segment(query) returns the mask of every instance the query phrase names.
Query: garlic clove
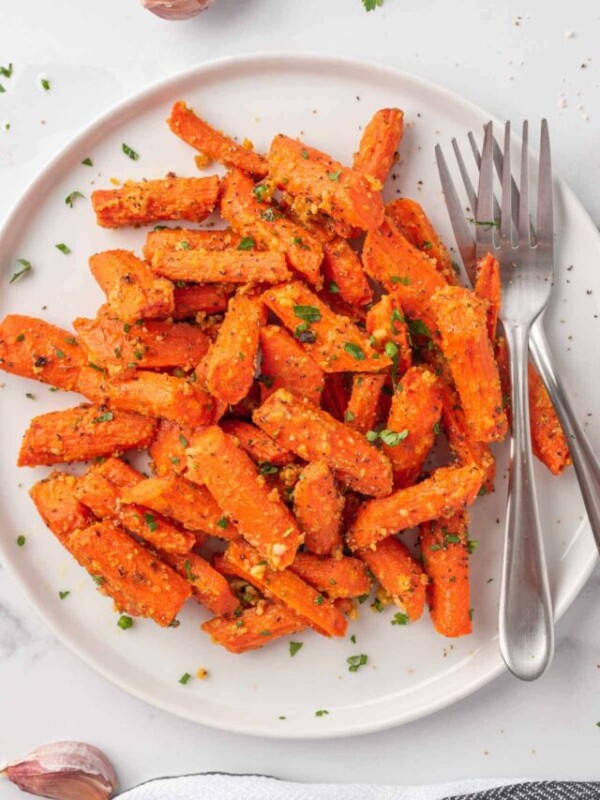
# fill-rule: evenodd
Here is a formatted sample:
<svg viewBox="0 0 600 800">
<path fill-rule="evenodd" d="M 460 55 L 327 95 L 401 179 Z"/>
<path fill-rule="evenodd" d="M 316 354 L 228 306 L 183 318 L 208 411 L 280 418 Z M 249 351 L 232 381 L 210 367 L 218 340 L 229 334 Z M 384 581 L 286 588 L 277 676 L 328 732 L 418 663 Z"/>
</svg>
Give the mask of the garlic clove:
<svg viewBox="0 0 600 800">
<path fill-rule="evenodd" d="M 4 772 L 7 778 L 22 790 L 34 795 L 61 800 L 109 800 L 118 786 L 116 773 L 107 757 L 97 748 L 87 744 L 78 742 L 57 742 L 40 747 L 31 752 L 22 760 L 7 766 Z"/>
<path fill-rule="evenodd" d="M 143 6 L 161 18 L 169 20 L 186 20 L 199 14 L 210 6 L 214 0 L 141 0 Z"/>
</svg>

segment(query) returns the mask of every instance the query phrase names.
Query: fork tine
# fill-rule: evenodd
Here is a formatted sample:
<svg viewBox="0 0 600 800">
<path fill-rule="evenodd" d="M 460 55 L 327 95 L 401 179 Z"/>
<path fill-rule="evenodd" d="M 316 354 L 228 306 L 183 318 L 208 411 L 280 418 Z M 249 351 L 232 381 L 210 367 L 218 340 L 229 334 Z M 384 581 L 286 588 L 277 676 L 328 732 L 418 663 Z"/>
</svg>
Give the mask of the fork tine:
<svg viewBox="0 0 600 800">
<path fill-rule="evenodd" d="M 517 227 L 518 223 L 519 191 L 516 183 L 512 175 L 510 184 L 511 190 L 511 196 L 512 218 L 515 228 Z M 502 181 L 503 176 L 503 166 L 504 160 L 503 151 L 494 136 L 493 144 L 494 160 L 497 173 Z M 506 139 L 504 145 L 504 150 L 506 153 Z"/>
<path fill-rule="evenodd" d="M 546 247 L 552 246 L 553 242 L 553 195 L 549 133 L 547 120 L 543 119 L 541 125 L 541 133 L 538 184 L 537 217 L 537 234 L 536 238 L 537 244 Z"/>
<path fill-rule="evenodd" d="M 501 174 L 502 184 L 501 207 L 500 230 L 500 235 L 507 240 L 511 240 L 512 220 L 512 199 L 510 145 L 510 121 L 505 122 L 504 143 L 504 152 L 502 158 L 502 169 Z"/>
<path fill-rule="evenodd" d="M 493 226 L 482 224 L 495 221 L 494 210 L 493 175 L 492 143 L 493 129 L 491 121 L 486 127 L 480 170 L 478 192 L 477 212 L 476 216 L 477 222 L 476 240 L 478 256 L 481 250 L 492 250 L 494 246 L 493 239 Z"/>
<path fill-rule="evenodd" d="M 474 267 L 475 259 L 475 241 L 465 217 L 464 211 L 454 185 L 444 156 L 439 143 L 435 148 L 435 154 L 443 192 L 448 210 L 452 227 L 458 248 L 466 271 L 472 283 L 475 279 Z"/>
<path fill-rule="evenodd" d="M 454 137 L 451 142 L 458 165 L 460 174 L 465 188 L 471 210 L 474 217 L 476 213 L 477 203 L 477 197 L 463 158 L 456 139 Z"/>
<path fill-rule="evenodd" d="M 520 196 L 518 218 L 518 239 L 520 244 L 530 244 L 530 238 L 529 190 L 528 155 L 528 120 L 523 121 L 522 138 L 521 168 L 520 177 L 520 187 L 519 192 Z"/>
<path fill-rule="evenodd" d="M 478 170 L 481 168 L 481 157 L 478 146 L 473 133 L 469 131 L 468 137 L 475 162 Z M 496 151 L 499 150 L 495 137 L 492 136 L 494 151 L 494 162 L 499 175 L 501 178 L 501 172 L 498 167 L 498 163 L 496 160 Z M 500 207 L 494 194 L 494 219 L 499 219 L 500 215 Z M 484 124 L 484 135 L 486 127 Z"/>
</svg>

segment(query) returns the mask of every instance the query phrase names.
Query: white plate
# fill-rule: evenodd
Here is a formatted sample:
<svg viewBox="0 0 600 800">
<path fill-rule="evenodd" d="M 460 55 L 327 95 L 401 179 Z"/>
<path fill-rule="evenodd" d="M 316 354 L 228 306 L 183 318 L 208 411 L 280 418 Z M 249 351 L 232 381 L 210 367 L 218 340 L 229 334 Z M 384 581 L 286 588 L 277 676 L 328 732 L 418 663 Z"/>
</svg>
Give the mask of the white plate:
<svg viewBox="0 0 600 800">
<path fill-rule="evenodd" d="M 175 714 L 221 729 L 273 737 L 328 737 L 363 733 L 407 722 L 456 701 L 488 682 L 503 670 L 497 643 L 497 616 L 505 492 L 505 447 L 500 454 L 498 492 L 476 503 L 471 535 L 481 543 L 472 560 L 475 634 L 455 642 L 436 636 L 427 616 L 418 624 L 406 627 L 391 626 L 392 608 L 378 615 L 363 605 L 361 619 L 350 627 L 357 640 L 329 641 L 310 632 L 293 637 L 305 646 L 291 659 L 286 639 L 246 656 L 233 656 L 215 646 L 198 629 L 204 613 L 192 603 L 185 609 L 179 629 L 163 630 L 148 621 L 136 621 L 133 630 L 120 631 L 109 602 L 45 529 L 26 494 L 30 485 L 48 470 L 19 470 L 14 466 L 21 436 L 32 415 L 74 404 L 78 396 L 49 392 L 45 386 L 3 375 L 6 385 L 0 393 L 0 549 L 4 562 L 26 596 L 59 637 L 100 673 L 134 695 Z M 92 315 L 103 299 L 86 266 L 90 253 L 113 247 L 141 248 L 145 230 L 108 232 L 96 227 L 88 200 L 79 200 L 71 210 L 64 198 L 76 189 L 88 196 L 94 187 L 109 187 L 109 178 L 159 177 L 171 169 L 180 174 L 196 174 L 192 150 L 171 134 L 164 122 L 173 100 L 184 98 L 218 127 L 253 140 L 258 150 L 265 150 L 275 132 L 298 135 L 347 162 L 370 115 L 381 106 L 399 105 L 406 111 L 407 127 L 396 178 L 387 189 L 420 199 L 448 243 L 452 241 L 434 164 L 433 145 L 481 128 L 488 115 L 454 95 L 408 75 L 370 63 L 312 56 L 267 55 L 214 62 L 169 80 L 118 106 L 79 135 L 46 169 L 15 208 L 0 237 L 4 273 L 0 313 L 25 312 L 65 326 L 77 315 Z M 558 279 L 548 319 L 549 336 L 579 412 L 599 418 L 600 396 L 593 396 L 590 375 L 596 375 L 597 360 L 593 345 L 599 330 L 597 299 L 600 294 L 600 243 L 597 231 L 572 193 L 557 180 Z M 540 467 L 538 474 L 553 596 L 558 616 L 572 602 L 595 564 L 595 551 L 572 471 L 556 480 Z M 36 270 L 21 282 L 7 285 L 16 257 L 30 260 Z M 347 657 L 367 653 L 370 662 L 356 673 L 347 672 Z M 179 685 L 180 675 L 206 667 L 211 677 Z M 124 141 L 140 153 L 139 161 L 130 161 L 121 150 Z M 65 241 L 73 252 L 65 257 L 53 245 Z M 26 547 L 18 548 L 14 541 L 21 532 L 27 535 Z M 58 590 L 71 590 L 69 598 L 59 601 Z M 94 168 L 80 165 L 90 155 Z M 35 392 L 36 401 L 25 398 L 25 392 Z M 599 430 L 590 431 L 600 446 Z M 330 714 L 317 717 L 319 708 Z"/>
</svg>

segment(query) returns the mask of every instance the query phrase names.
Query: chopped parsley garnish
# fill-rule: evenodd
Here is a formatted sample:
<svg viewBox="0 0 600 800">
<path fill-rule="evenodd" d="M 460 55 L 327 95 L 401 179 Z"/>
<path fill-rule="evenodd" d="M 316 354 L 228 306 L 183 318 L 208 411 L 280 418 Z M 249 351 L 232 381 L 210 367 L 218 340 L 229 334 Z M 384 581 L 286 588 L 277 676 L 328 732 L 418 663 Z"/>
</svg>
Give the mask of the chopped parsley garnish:
<svg viewBox="0 0 600 800">
<path fill-rule="evenodd" d="M 429 547 L 429 550 L 434 552 L 438 551 L 442 549 L 442 545 L 435 543 Z"/>
<path fill-rule="evenodd" d="M 217 526 L 222 529 L 227 529 L 229 525 L 229 520 L 225 517 L 224 516 L 217 520 Z"/>
<path fill-rule="evenodd" d="M 122 150 L 130 159 L 134 160 L 138 160 L 140 155 L 125 143 L 122 143 Z"/>
<path fill-rule="evenodd" d="M 88 157 L 81 161 L 82 166 L 83 165 L 85 165 L 91 167 L 93 166 L 93 163 L 91 158 Z"/>
<path fill-rule="evenodd" d="M 65 357 L 65 353 L 61 349 L 55 348 L 55 353 L 57 358 L 60 359 L 64 359 Z"/>
<path fill-rule="evenodd" d="M 279 471 L 278 467 L 274 465 L 269 462 L 263 462 L 258 464 L 258 469 L 260 474 L 265 475 L 277 474 Z"/>
<path fill-rule="evenodd" d="M 499 228 L 499 222 L 493 220 L 489 220 L 479 221 L 473 218 L 468 218 L 468 221 L 476 225 L 484 227 L 485 230 L 488 231 L 494 228 Z"/>
<path fill-rule="evenodd" d="M 474 614 L 474 610 L 475 609 L 471 608 L 469 610 L 469 616 L 471 621 L 473 620 Z"/>
<path fill-rule="evenodd" d="M 487 487 L 486 489 L 485 485 L 482 485 L 479 490 L 477 496 L 481 497 L 487 494 Z"/>
<path fill-rule="evenodd" d="M 66 343 L 73 346 L 79 346 L 78 340 L 73 337 L 67 337 L 65 340 Z"/>
<path fill-rule="evenodd" d="M 384 351 L 385 355 L 392 360 L 392 369 L 391 373 L 393 389 L 396 390 L 399 366 L 399 349 L 395 342 L 389 341 L 385 343 Z"/>
<path fill-rule="evenodd" d="M 428 241 L 424 241 L 422 244 L 422 248 L 428 250 L 432 249 L 432 243 Z"/>
<path fill-rule="evenodd" d="M 25 393 L 26 398 L 33 400 L 37 399 L 36 398 L 34 394 L 29 392 Z"/>
<path fill-rule="evenodd" d="M 181 241 L 178 246 L 178 249 L 183 250 L 190 250 L 190 244 L 186 241 Z"/>
<path fill-rule="evenodd" d="M 315 716 L 317 717 L 321 717 L 329 714 L 329 711 L 322 709 L 315 711 Z"/>
<path fill-rule="evenodd" d="M 178 465 L 180 461 L 180 458 L 176 456 L 171 456 L 170 459 L 171 463 L 175 464 L 173 465 Z"/>
<path fill-rule="evenodd" d="M 25 340 L 25 334 L 23 333 L 19 333 L 21 334 L 17 335 L 16 340 L 17 342 L 21 342 Z"/>
<path fill-rule="evenodd" d="M 265 195 L 268 194 L 268 187 L 263 184 L 259 184 L 254 186 L 252 191 L 254 195 L 258 202 L 265 202 Z"/>
<path fill-rule="evenodd" d="M 266 221 L 272 222 L 281 217 L 281 213 L 272 207 L 270 207 L 264 210 L 260 215 L 260 218 Z"/>
<path fill-rule="evenodd" d="M 131 329 L 131 325 L 128 323 L 124 323 L 123 328 L 124 333 L 129 333 Z"/>
<path fill-rule="evenodd" d="M 376 597 L 371 607 L 374 611 L 378 613 L 382 613 L 384 609 L 384 606 L 380 599 Z"/>
<path fill-rule="evenodd" d="M 92 419 L 92 423 L 95 424 L 112 421 L 114 418 L 113 412 L 109 411 L 106 411 L 98 416 Z"/>
<path fill-rule="evenodd" d="M 360 667 L 366 665 L 368 662 L 368 656 L 364 654 L 359 655 L 351 656 L 346 660 L 349 666 L 348 671 L 351 672 L 357 672 Z"/>
<path fill-rule="evenodd" d="M 192 677 L 191 674 L 187 672 L 183 674 L 179 680 L 179 684 L 185 685 L 190 681 Z"/>
<path fill-rule="evenodd" d="M 70 248 L 65 244 L 64 243 L 60 243 L 55 245 L 56 249 L 57 249 L 64 254 L 70 254 L 71 252 Z"/>
<path fill-rule="evenodd" d="M 297 653 L 302 647 L 303 643 L 299 642 L 295 642 L 291 641 L 289 644 L 289 652 L 291 657 L 294 657 Z"/>
<path fill-rule="evenodd" d="M 0 93 L 5 93 L 6 91 L 3 85 L 1 83 L 0 85 Z"/>
<path fill-rule="evenodd" d="M 361 0 L 367 12 L 374 10 L 378 7 L 382 7 L 384 0 Z"/>
<path fill-rule="evenodd" d="M 396 276 L 391 276 L 390 280 L 391 280 L 392 284 L 395 284 L 410 285 L 411 281 L 410 280 L 407 276 L 400 276 L 394 275 Z"/>
<path fill-rule="evenodd" d="M 64 590 L 66 591 L 59 591 L 59 597 L 61 600 L 65 599 L 70 595 L 70 591 L 68 590 Z"/>
<path fill-rule="evenodd" d="M 84 195 L 80 192 L 76 190 L 70 193 L 65 199 L 66 204 L 73 208 L 74 202 L 77 198 L 84 198 Z"/>
<path fill-rule="evenodd" d="M 308 305 L 294 305 L 293 310 L 296 317 L 303 320 L 307 323 L 317 322 L 321 320 L 321 312 L 317 307 Z"/>
<path fill-rule="evenodd" d="M 445 540 L 446 542 L 451 544 L 460 543 L 461 540 L 459 535 L 454 534 L 446 534 L 445 536 Z"/>
<path fill-rule="evenodd" d="M 0 66 L 0 74 L 2 77 L 9 78 L 12 76 L 14 67 L 12 63 L 9 63 L 8 67 Z"/>
<path fill-rule="evenodd" d="M 304 322 L 295 327 L 294 333 L 294 337 L 301 343 L 311 344 L 315 342 L 317 338 L 316 333 L 309 328 L 309 323 Z"/>
<path fill-rule="evenodd" d="M 302 158 L 306 160 L 310 157 L 309 156 L 307 149 L 303 149 L 301 153 Z"/>
<path fill-rule="evenodd" d="M 470 554 L 472 554 L 477 548 L 479 544 L 479 540 L 468 540 L 467 545 L 467 549 Z"/>
<path fill-rule="evenodd" d="M 352 643 L 356 643 L 356 635 L 354 634 L 352 634 L 350 638 L 350 639 Z"/>
<path fill-rule="evenodd" d="M 255 249 L 255 240 L 251 237 L 243 237 L 239 243 L 237 249 L 243 251 L 247 251 Z"/>
<path fill-rule="evenodd" d="M 366 356 L 364 352 L 361 347 L 353 343 L 347 342 L 344 345 L 344 350 L 354 358 L 357 360 L 365 360 Z"/>
<path fill-rule="evenodd" d="M 40 82 L 42 87 L 45 91 L 49 91 L 51 88 L 51 84 L 49 80 L 44 78 L 42 78 Z"/>
<path fill-rule="evenodd" d="M 91 576 L 94 582 L 99 586 L 103 584 L 104 582 L 104 577 L 100 575 L 93 575 Z"/>
<path fill-rule="evenodd" d="M 23 535 L 19 535 L 16 540 L 16 542 L 17 546 L 22 547 L 25 545 L 26 541 L 26 537 Z"/>
<path fill-rule="evenodd" d="M 406 429 L 400 432 L 395 432 L 391 430 L 385 429 L 379 432 L 379 437 L 383 442 L 389 446 L 393 447 L 398 445 L 402 441 L 408 437 L 409 431 Z"/>
<path fill-rule="evenodd" d="M 416 320 L 408 320 L 408 325 L 411 335 L 420 335 L 425 336 L 431 338 L 432 334 L 427 325 L 420 320 L 414 319 Z"/>
<path fill-rule="evenodd" d="M 98 365 L 92 362 L 88 362 L 88 366 L 104 374 L 104 369 Z"/>
<path fill-rule="evenodd" d="M 273 377 L 268 375 L 262 374 L 260 374 L 257 378 L 256 380 L 264 384 L 267 388 L 271 388 L 273 385 L 274 381 Z"/>
<path fill-rule="evenodd" d="M 324 596 L 320 594 L 316 596 L 314 602 L 318 605 L 322 605 L 324 602 Z"/>
<path fill-rule="evenodd" d="M 133 627 L 134 622 L 131 616 L 125 615 L 121 615 L 117 622 L 118 627 L 122 629 L 122 630 L 126 630 Z"/>
<path fill-rule="evenodd" d="M 188 581 L 193 582 L 197 579 L 197 577 L 192 571 L 192 569 L 191 564 L 189 560 L 184 561 L 184 567 Z"/>
<path fill-rule="evenodd" d="M 144 519 L 148 528 L 150 532 L 154 532 L 158 529 L 158 524 L 155 517 L 149 513 L 144 513 Z"/>
<path fill-rule="evenodd" d="M 441 432 L 441 427 L 439 422 L 436 422 L 433 427 L 433 431 L 435 435 L 439 435 Z"/>
<path fill-rule="evenodd" d="M 333 280 L 329 282 L 328 291 L 331 293 L 338 294 L 340 291 L 338 284 L 334 281 Z"/>
<path fill-rule="evenodd" d="M 355 415 L 351 410 L 347 410 L 345 413 L 344 417 L 344 421 L 347 422 L 351 422 L 355 420 Z"/>
<path fill-rule="evenodd" d="M 33 270 L 31 263 L 25 259 L 17 259 L 17 263 L 21 265 L 22 269 L 14 273 L 10 279 L 9 283 L 11 284 L 17 282 L 24 276 Z"/>
<path fill-rule="evenodd" d="M 272 634 L 272 632 L 268 630 L 264 630 L 260 632 L 261 637 L 262 636 L 271 636 Z"/>
<path fill-rule="evenodd" d="M 396 612 L 391 622 L 392 625 L 401 625 L 403 626 L 408 624 L 409 620 L 409 616 L 402 612 Z"/>
<path fill-rule="evenodd" d="M 117 359 L 122 359 L 122 353 L 121 346 L 117 346 L 114 350 L 114 354 Z"/>
<path fill-rule="evenodd" d="M 181 434 L 180 433 L 179 440 L 180 444 L 185 448 L 189 447 L 189 443 L 187 439 Z"/>
<path fill-rule="evenodd" d="M 329 180 L 333 181 L 338 182 L 341 175 L 342 170 L 341 169 L 339 170 L 334 172 L 330 172 L 327 176 Z"/>
</svg>

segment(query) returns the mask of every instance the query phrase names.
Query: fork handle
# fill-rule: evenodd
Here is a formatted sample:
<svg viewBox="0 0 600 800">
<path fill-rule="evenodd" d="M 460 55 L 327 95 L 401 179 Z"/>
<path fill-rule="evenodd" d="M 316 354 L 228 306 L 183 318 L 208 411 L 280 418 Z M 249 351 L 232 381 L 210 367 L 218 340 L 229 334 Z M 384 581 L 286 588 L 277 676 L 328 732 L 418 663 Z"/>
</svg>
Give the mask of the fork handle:
<svg viewBox="0 0 600 800">
<path fill-rule="evenodd" d="M 543 315 L 540 315 L 532 327 L 530 334 L 530 352 L 536 367 L 545 384 L 568 441 L 570 452 L 590 524 L 597 546 L 600 552 L 600 462 L 574 412 L 554 364 L 554 360 L 543 327 Z"/>
<path fill-rule="evenodd" d="M 512 429 L 506 530 L 499 619 L 500 647 L 505 663 L 514 675 L 524 680 L 534 680 L 542 674 L 551 662 L 554 648 L 553 617 L 539 513 L 535 488 L 530 433 L 527 368 L 529 327 L 506 324 L 505 320 L 505 332 L 509 353 L 512 399 Z"/>
</svg>

